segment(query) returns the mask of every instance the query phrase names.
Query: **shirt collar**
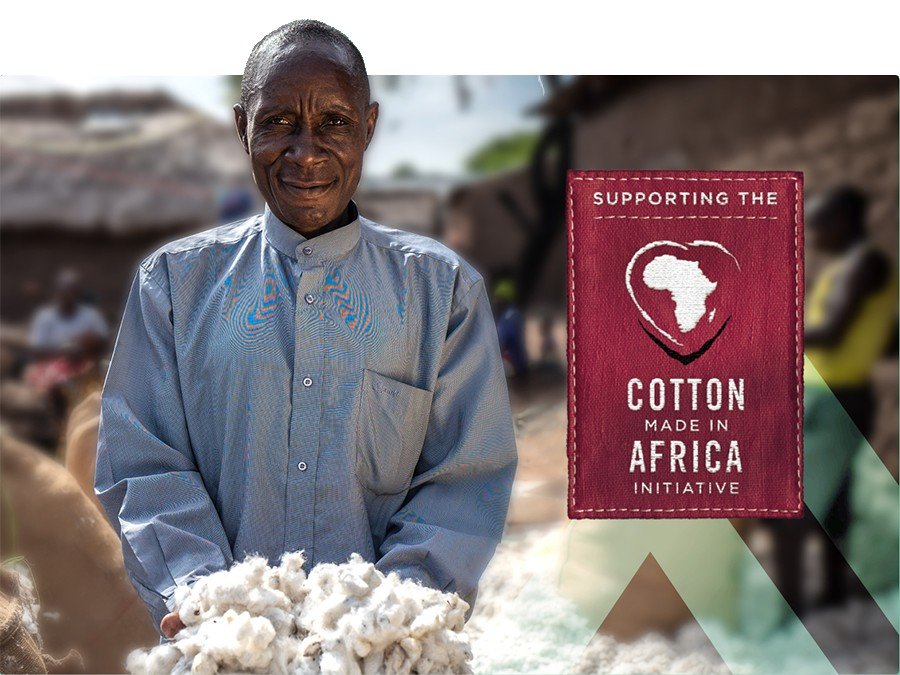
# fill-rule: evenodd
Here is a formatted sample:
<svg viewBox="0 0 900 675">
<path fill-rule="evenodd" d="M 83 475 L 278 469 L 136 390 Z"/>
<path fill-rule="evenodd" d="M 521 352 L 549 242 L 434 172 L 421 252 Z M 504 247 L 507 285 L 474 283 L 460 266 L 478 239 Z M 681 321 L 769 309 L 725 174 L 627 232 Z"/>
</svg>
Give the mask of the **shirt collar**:
<svg viewBox="0 0 900 675">
<path fill-rule="evenodd" d="M 352 200 L 349 204 L 354 219 L 346 225 L 314 237 L 307 238 L 283 222 L 274 215 L 267 204 L 263 216 L 265 235 L 270 244 L 282 253 L 297 260 L 323 260 L 340 258 L 354 248 L 360 237 L 360 229 L 358 208 Z"/>
</svg>

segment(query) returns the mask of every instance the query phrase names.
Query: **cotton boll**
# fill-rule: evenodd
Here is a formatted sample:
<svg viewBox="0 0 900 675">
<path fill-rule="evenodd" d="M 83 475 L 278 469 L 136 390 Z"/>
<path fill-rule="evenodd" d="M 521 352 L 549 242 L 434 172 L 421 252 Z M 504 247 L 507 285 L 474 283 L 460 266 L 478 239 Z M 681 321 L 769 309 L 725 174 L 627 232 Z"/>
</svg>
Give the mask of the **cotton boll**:
<svg viewBox="0 0 900 675">
<path fill-rule="evenodd" d="M 311 594 L 317 595 L 321 597 L 326 597 L 333 594 L 339 579 L 339 574 L 337 565 L 330 563 L 325 563 L 316 566 L 310 573 L 308 580 L 308 588 Z"/>
<path fill-rule="evenodd" d="M 370 590 L 368 585 L 363 577 L 353 572 L 343 574 L 340 579 L 340 583 L 343 591 L 350 596 L 361 597 L 365 596 Z"/>
<path fill-rule="evenodd" d="M 246 596 L 246 601 L 244 605 L 251 614 L 261 614 L 269 608 L 276 608 L 284 610 L 288 610 L 291 605 L 290 599 L 281 591 L 263 586 L 265 587 L 251 587 Z"/>
<path fill-rule="evenodd" d="M 340 567 L 338 578 L 339 582 L 346 593 L 357 597 L 362 597 L 368 594 L 370 590 L 380 585 L 379 573 L 373 564 L 365 561 L 357 554 L 353 554 L 347 564 Z"/>
<path fill-rule="evenodd" d="M 287 675 L 294 672 L 295 668 L 294 663 L 300 656 L 299 651 L 299 641 L 291 637 L 276 636 L 270 646 L 272 653 L 272 657 L 266 668 L 266 672 L 272 675 Z"/>
<path fill-rule="evenodd" d="M 377 601 L 375 612 L 375 620 L 382 634 L 389 636 L 392 640 L 404 630 L 404 625 L 406 617 L 403 607 L 393 590 L 389 590 Z"/>
<path fill-rule="evenodd" d="M 350 655 L 348 651 L 338 643 L 323 651 L 319 661 L 321 675 L 363 675 L 358 661 Z"/>
<path fill-rule="evenodd" d="M 417 661 L 420 657 L 422 653 L 422 646 L 419 641 L 410 637 L 402 639 L 399 643 L 400 647 L 405 651 L 409 659 L 413 662 Z"/>
<path fill-rule="evenodd" d="M 247 612 L 237 613 L 229 609 L 224 618 L 226 622 L 226 629 L 209 631 L 206 635 L 210 652 L 223 662 L 233 661 L 242 668 L 263 668 L 271 661 L 273 655 L 269 647 L 275 637 L 275 630 L 269 621 L 262 617 L 253 617 Z"/>
<path fill-rule="evenodd" d="M 191 664 L 190 672 L 194 675 L 215 675 L 219 669 L 218 664 L 211 654 L 205 652 L 201 652 L 195 656 Z"/>
<path fill-rule="evenodd" d="M 407 590 L 408 592 L 400 596 L 400 605 L 403 611 L 405 622 L 412 621 L 424 611 L 424 606 L 421 595 L 418 591 L 419 587 L 411 582 L 407 582 L 412 586 Z"/>
<path fill-rule="evenodd" d="M 306 585 L 307 576 L 303 568 L 306 561 L 302 552 L 295 552 L 293 553 L 286 553 L 282 556 L 280 566 L 276 569 L 280 580 L 280 588 L 290 599 L 293 604 L 303 600 L 307 592 Z"/>
<path fill-rule="evenodd" d="M 451 672 L 459 674 L 463 674 L 472 673 L 471 663 L 473 659 L 473 653 L 470 646 L 466 644 L 450 653 L 452 654 L 450 663 L 451 667 Z"/>
<path fill-rule="evenodd" d="M 424 642 L 421 660 L 429 663 L 431 672 L 445 672 L 450 663 L 449 655 L 445 645 L 439 643 L 432 639 Z"/>
<path fill-rule="evenodd" d="M 201 623 L 204 620 L 202 616 L 204 608 L 201 603 L 205 597 L 201 589 L 194 590 L 186 586 L 181 586 L 176 588 L 175 595 L 175 603 L 179 610 L 179 615 L 182 621 L 186 626 L 190 626 Z"/>
<path fill-rule="evenodd" d="M 243 561 L 238 563 L 233 567 L 232 572 L 240 571 L 244 581 L 252 588 L 261 586 L 267 571 L 270 569 L 267 560 L 261 556 L 249 556 Z"/>
<path fill-rule="evenodd" d="M 291 675 L 320 675 L 321 671 L 319 666 L 318 657 L 314 658 L 310 658 L 302 657 L 302 658 L 291 663 L 289 673 Z"/>
<path fill-rule="evenodd" d="M 187 660 L 191 660 L 202 651 L 204 644 L 204 636 L 201 632 L 207 625 L 203 624 L 185 629 L 178 633 L 178 640 L 174 643 L 185 658 Z"/>
<path fill-rule="evenodd" d="M 446 613 L 446 608 L 439 606 L 431 606 L 424 610 L 412 623 L 410 627 L 410 633 L 415 637 L 420 637 L 428 633 L 442 629 L 444 626 L 444 617 Z"/>
<path fill-rule="evenodd" d="M 376 650 L 374 650 L 362 660 L 361 671 L 363 675 L 380 675 L 385 672 L 382 666 L 383 662 L 383 652 Z"/>
<path fill-rule="evenodd" d="M 456 594 L 447 596 L 446 601 L 449 606 L 446 621 L 446 627 L 451 630 L 459 632 L 463 630 L 465 625 L 466 617 L 470 607 L 468 603 L 466 602 Z"/>
<path fill-rule="evenodd" d="M 126 669 L 135 675 L 154 675 L 160 673 L 171 673 L 182 655 L 180 650 L 171 645 L 162 645 L 150 651 L 134 650 L 126 657 Z"/>
<path fill-rule="evenodd" d="M 295 628 L 294 617 L 290 610 L 290 607 L 286 610 L 279 607 L 274 607 L 270 606 L 263 609 L 259 614 L 268 620 L 274 628 L 278 637 L 287 637 L 296 632 Z"/>
<path fill-rule="evenodd" d="M 411 671 L 408 666 L 406 654 L 403 649 L 398 645 L 390 647 L 385 653 L 384 666 L 384 672 L 389 673 L 395 673 L 398 675 L 405 675 Z"/>
<path fill-rule="evenodd" d="M 322 637 L 319 635 L 310 635 L 301 642 L 299 650 L 304 657 L 318 657 L 322 650 Z"/>
<path fill-rule="evenodd" d="M 191 670 L 192 660 L 182 657 L 171 671 L 171 675 L 191 675 Z M 165 672 L 163 671 L 151 671 L 156 675 L 160 672 Z"/>
<path fill-rule="evenodd" d="M 344 636 L 345 643 L 355 657 L 366 657 L 372 650 L 372 642 L 374 623 L 371 616 L 361 613 L 354 613 L 343 616 L 338 625 L 338 633 Z"/>
<path fill-rule="evenodd" d="M 204 597 L 201 603 L 201 610 L 205 615 L 209 609 L 217 615 L 221 615 L 229 609 L 245 610 L 250 600 L 249 593 L 260 588 L 267 566 L 265 559 L 255 556 L 248 558 L 243 562 L 236 564 L 231 570 L 215 573 L 198 581 L 195 585 L 202 585 L 198 590 Z"/>
<path fill-rule="evenodd" d="M 286 552 L 282 555 L 278 569 L 281 574 L 287 576 L 292 576 L 294 575 L 301 576 L 305 581 L 306 575 L 304 568 L 306 561 L 303 550 L 294 552 Z"/>
<path fill-rule="evenodd" d="M 348 607 L 345 597 L 337 594 L 319 600 L 318 604 L 308 600 L 304 607 L 304 612 L 303 616 L 306 620 L 301 619 L 301 626 L 311 632 L 317 632 L 329 638 L 336 632 L 338 619 L 346 612 Z M 311 599 L 314 594 L 310 594 Z"/>
</svg>

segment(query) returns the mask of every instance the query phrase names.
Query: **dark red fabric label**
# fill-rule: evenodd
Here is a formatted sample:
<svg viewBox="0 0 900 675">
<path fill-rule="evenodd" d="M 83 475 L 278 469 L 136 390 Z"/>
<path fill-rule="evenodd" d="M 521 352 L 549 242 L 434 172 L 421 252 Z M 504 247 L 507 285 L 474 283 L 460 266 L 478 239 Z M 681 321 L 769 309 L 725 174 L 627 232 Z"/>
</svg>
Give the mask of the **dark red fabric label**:
<svg viewBox="0 0 900 675">
<path fill-rule="evenodd" d="M 802 174 L 790 172 L 570 171 L 568 177 L 569 311 L 569 430 L 569 517 L 576 518 L 796 517 L 802 515 L 802 251 Z"/>
</svg>

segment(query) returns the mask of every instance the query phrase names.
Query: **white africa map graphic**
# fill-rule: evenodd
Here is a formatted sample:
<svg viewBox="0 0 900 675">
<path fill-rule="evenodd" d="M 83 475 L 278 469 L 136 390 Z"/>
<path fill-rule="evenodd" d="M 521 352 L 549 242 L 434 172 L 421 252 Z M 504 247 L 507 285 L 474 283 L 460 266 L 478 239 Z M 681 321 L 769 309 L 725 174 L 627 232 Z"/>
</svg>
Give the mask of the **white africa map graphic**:
<svg viewBox="0 0 900 675">
<path fill-rule="evenodd" d="M 645 266 L 641 278 L 644 284 L 650 289 L 668 291 L 675 305 L 674 314 L 680 333 L 685 334 L 693 331 L 707 312 L 707 300 L 718 286 L 718 282 L 711 281 L 703 272 L 698 262 L 680 259 L 670 254 L 663 254 L 655 257 Z M 738 271 L 740 266 L 736 258 L 721 244 L 715 241 L 697 240 L 686 245 L 671 241 L 655 241 L 644 246 L 635 253 L 627 266 L 625 280 L 629 295 L 646 321 L 650 323 L 659 333 L 678 346 L 684 346 L 681 342 L 660 327 L 640 304 L 635 295 L 632 285 L 632 271 L 637 260 L 646 252 L 653 248 L 661 246 L 675 247 L 687 251 L 692 247 L 707 246 L 717 248 L 733 259 Z M 716 310 L 712 308 L 707 317 L 708 322 L 713 322 Z"/>
<path fill-rule="evenodd" d="M 654 258 L 644 269 L 643 280 L 648 287 L 655 290 L 668 290 L 675 305 L 674 314 L 679 328 L 683 334 L 692 331 L 706 312 L 706 299 L 717 288 L 718 284 L 709 280 L 701 270 L 698 262 L 679 259 L 671 255 L 665 254 Z"/>
</svg>

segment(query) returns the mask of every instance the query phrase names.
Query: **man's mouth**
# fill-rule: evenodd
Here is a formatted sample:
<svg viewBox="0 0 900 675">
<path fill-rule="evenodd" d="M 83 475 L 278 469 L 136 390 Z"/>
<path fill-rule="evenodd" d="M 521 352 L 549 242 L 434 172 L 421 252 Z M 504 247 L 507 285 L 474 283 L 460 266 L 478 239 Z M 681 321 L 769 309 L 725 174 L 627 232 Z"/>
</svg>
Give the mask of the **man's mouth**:
<svg viewBox="0 0 900 675">
<path fill-rule="evenodd" d="M 302 197 L 316 197 L 328 191 L 334 185 L 335 181 L 311 181 L 289 180 L 282 180 L 281 183 L 290 191 Z"/>
</svg>

